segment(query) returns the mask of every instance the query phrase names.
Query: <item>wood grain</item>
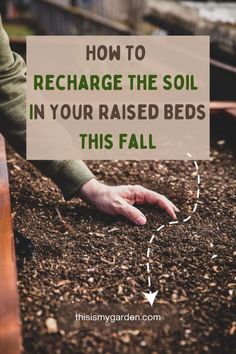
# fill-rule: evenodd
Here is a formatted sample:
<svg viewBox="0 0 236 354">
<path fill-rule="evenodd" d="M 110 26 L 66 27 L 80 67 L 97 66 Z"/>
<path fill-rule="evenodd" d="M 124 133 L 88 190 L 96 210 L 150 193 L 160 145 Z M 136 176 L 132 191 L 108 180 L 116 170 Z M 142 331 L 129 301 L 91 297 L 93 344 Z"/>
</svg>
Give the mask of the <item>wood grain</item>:
<svg viewBox="0 0 236 354">
<path fill-rule="evenodd" d="M 3 137 L 0 134 L 0 354 L 17 354 L 21 353 L 21 332 L 20 327 L 19 304 L 17 286 L 16 266 L 15 259 L 14 242 L 12 225 L 10 201 L 8 177 L 6 159 L 5 145 Z"/>
</svg>

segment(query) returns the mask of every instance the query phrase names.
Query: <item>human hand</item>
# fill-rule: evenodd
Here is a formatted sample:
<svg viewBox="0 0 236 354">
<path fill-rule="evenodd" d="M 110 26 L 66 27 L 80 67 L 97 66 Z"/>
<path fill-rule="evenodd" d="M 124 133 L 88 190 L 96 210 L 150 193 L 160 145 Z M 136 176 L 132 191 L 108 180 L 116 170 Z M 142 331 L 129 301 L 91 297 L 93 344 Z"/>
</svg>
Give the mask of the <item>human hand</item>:
<svg viewBox="0 0 236 354">
<path fill-rule="evenodd" d="M 176 215 L 175 213 L 179 211 L 175 205 L 164 196 L 155 192 L 138 185 L 109 186 L 102 183 L 93 178 L 83 185 L 80 191 L 79 196 L 84 200 L 96 206 L 98 210 L 110 215 L 122 215 L 129 220 L 138 225 L 144 225 L 146 222 L 146 218 L 138 208 L 134 207 L 134 204 L 149 204 L 156 205 L 163 209 L 169 215 L 176 221 Z"/>
</svg>

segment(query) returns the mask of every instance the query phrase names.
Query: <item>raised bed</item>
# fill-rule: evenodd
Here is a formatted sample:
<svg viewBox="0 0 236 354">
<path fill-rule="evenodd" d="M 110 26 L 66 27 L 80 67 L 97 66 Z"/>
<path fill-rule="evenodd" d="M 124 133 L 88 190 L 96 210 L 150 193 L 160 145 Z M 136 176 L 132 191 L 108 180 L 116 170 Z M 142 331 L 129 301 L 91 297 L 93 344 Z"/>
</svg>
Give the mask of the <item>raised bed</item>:
<svg viewBox="0 0 236 354">
<path fill-rule="evenodd" d="M 21 338 L 20 327 L 19 306 L 17 286 L 16 268 L 15 259 L 14 241 L 13 234 L 11 215 L 9 188 L 7 166 L 4 139 L 0 134 L 0 290 L 0 354 L 19 354 L 21 351 Z"/>
<path fill-rule="evenodd" d="M 201 177 L 201 192 L 197 211 L 189 223 L 173 226 L 157 235 L 156 228 L 169 220 L 159 209 L 142 207 L 142 211 L 147 215 L 148 223 L 143 227 L 133 226 L 121 218 L 107 217 L 78 200 L 67 202 L 63 201 L 60 193 L 52 183 L 19 157 L 11 149 L 9 153 L 9 165 L 15 227 L 35 244 L 33 258 L 19 261 L 19 281 L 25 353 L 49 354 L 54 353 L 72 354 L 83 353 L 182 353 L 233 353 L 235 347 L 234 336 L 236 332 L 234 311 L 235 303 L 235 259 L 236 255 L 235 228 L 236 213 L 235 208 L 236 175 L 235 150 L 235 120 L 223 117 L 222 112 L 212 118 L 211 131 L 211 161 L 199 161 L 199 170 Z M 147 288 L 146 263 L 147 245 L 152 234 L 156 235 L 150 262 L 153 288 L 159 290 L 156 303 L 173 305 L 177 311 L 180 319 L 180 329 L 167 333 L 161 334 L 154 330 L 148 331 L 137 329 L 130 331 L 77 330 L 63 331 L 59 324 L 64 304 L 95 304 L 99 303 L 110 304 L 111 312 L 113 303 L 134 304 L 141 306 L 145 302 L 142 292 Z M 171 161 L 93 161 L 88 164 L 99 179 L 111 184 L 138 183 L 168 196 L 181 210 L 180 218 L 185 217 L 191 210 L 194 200 L 196 181 L 195 171 L 191 162 Z M 47 320 L 52 318 L 57 322 L 58 327 L 53 327 L 53 334 Z"/>
</svg>

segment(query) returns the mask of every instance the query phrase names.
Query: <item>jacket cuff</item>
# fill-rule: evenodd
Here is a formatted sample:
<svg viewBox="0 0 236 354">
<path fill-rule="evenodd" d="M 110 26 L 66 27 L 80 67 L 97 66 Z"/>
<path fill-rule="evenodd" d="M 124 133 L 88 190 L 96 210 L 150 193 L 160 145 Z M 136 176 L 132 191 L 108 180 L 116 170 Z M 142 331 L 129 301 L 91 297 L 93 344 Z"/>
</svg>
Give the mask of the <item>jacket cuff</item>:
<svg viewBox="0 0 236 354">
<path fill-rule="evenodd" d="M 83 161 L 79 160 L 77 161 L 69 160 L 59 169 L 55 175 L 50 178 L 58 185 L 61 190 L 65 200 L 68 200 L 74 197 L 78 193 L 80 189 L 86 182 L 95 177 Z"/>
</svg>

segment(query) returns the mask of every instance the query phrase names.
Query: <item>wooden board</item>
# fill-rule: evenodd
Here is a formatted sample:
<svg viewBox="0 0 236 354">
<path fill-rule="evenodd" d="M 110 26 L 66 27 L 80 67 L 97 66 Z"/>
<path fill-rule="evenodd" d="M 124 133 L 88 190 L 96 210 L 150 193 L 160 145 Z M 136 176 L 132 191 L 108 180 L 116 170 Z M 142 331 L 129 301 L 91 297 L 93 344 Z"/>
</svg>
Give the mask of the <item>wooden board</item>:
<svg viewBox="0 0 236 354">
<path fill-rule="evenodd" d="M 177 34 L 207 35 L 210 35 L 212 44 L 219 49 L 228 54 L 235 56 L 236 52 L 236 22 L 234 25 L 222 22 L 217 27 L 216 22 L 213 22 L 205 18 L 201 15 L 200 11 L 193 7 L 188 6 L 183 2 L 156 0 L 148 0 L 149 7 L 147 16 L 151 19 L 153 23 L 171 31 L 173 31 Z M 204 2 L 202 6 L 204 9 Z M 215 5 L 217 8 L 217 3 Z"/>
<path fill-rule="evenodd" d="M 236 102 L 224 101 L 212 101 L 214 102 L 210 102 L 210 111 L 211 115 L 217 115 L 222 112 L 223 113 L 233 118 L 236 118 Z"/>
<path fill-rule="evenodd" d="M 17 286 L 16 266 L 15 259 L 14 242 L 12 225 L 10 201 L 8 177 L 6 160 L 5 145 L 3 137 L 0 134 L 0 354 L 17 354 L 21 353 L 21 332 L 20 327 L 19 304 Z"/>
</svg>

